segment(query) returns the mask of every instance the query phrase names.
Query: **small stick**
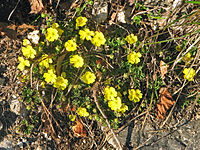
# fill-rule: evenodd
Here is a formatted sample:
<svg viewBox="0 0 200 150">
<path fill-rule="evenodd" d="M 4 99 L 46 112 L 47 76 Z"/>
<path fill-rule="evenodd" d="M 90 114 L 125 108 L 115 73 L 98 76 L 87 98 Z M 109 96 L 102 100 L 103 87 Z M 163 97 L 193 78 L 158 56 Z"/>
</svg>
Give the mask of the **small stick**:
<svg viewBox="0 0 200 150">
<path fill-rule="evenodd" d="M 8 17 L 8 20 L 9 22 L 12 15 L 16 9 L 20 1 L 21 0 L 18 0 L 18 1 L 14 9 L 13 9 Z"/>
<path fill-rule="evenodd" d="M 104 119 L 105 119 L 109 129 L 110 129 L 111 132 L 119 147 L 119 150 L 122 150 L 122 148 L 121 144 L 113 130 L 108 120 L 106 115 L 104 113 L 100 106 L 96 97 L 97 87 L 98 89 L 99 82 L 96 82 L 93 87 L 92 89 L 93 91 L 92 97 L 94 98 L 94 101 L 97 107 Z"/>
</svg>

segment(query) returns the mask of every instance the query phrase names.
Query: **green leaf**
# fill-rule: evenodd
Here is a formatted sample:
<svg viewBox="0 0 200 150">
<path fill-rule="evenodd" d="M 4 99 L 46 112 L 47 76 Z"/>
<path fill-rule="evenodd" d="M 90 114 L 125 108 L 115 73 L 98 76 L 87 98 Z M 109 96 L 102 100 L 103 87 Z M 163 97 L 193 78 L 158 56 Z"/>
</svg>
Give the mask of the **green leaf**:
<svg viewBox="0 0 200 150">
<path fill-rule="evenodd" d="M 200 1 L 186 1 L 186 3 L 199 4 L 200 6 Z"/>
</svg>

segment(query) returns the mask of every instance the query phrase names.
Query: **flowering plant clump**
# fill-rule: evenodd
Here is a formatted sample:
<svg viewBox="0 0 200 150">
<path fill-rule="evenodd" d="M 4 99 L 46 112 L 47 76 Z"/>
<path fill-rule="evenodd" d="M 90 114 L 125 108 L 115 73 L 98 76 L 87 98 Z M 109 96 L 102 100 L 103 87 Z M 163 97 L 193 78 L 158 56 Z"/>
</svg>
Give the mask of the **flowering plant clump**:
<svg viewBox="0 0 200 150">
<path fill-rule="evenodd" d="M 127 57 L 128 62 L 132 64 L 138 64 L 140 61 L 140 57 L 142 56 L 140 52 L 137 52 L 137 53 L 133 51 L 133 52 L 130 53 Z"/>
<path fill-rule="evenodd" d="M 73 21 L 63 27 L 57 23 L 52 21 L 48 22 L 45 29 L 35 31 L 28 34 L 28 38 L 23 40 L 22 52 L 26 59 L 19 57 L 19 62 L 18 69 L 22 71 L 31 66 L 30 72 L 32 76 L 31 80 L 37 80 L 37 82 L 30 82 L 33 84 L 38 83 L 37 87 L 42 89 L 46 93 L 54 95 L 54 103 L 62 105 L 63 101 L 68 102 L 72 105 L 75 105 L 76 110 L 69 114 L 68 115 L 71 121 L 76 120 L 75 114 L 71 114 L 75 112 L 81 117 L 88 117 L 91 119 L 95 119 L 99 118 L 102 119 L 97 112 L 96 106 L 92 100 L 90 90 L 99 82 L 107 83 L 105 88 L 102 93 L 99 87 L 99 101 L 102 106 L 102 109 L 108 110 L 112 113 L 114 117 L 119 117 L 125 115 L 125 112 L 132 109 L 135 104 L 127 99 L 137 102 L 142 98 L 142 94 L 140 90 L 129 90 L 129 95 L 124 94 L 124 92 L 131 83 L 121 80 L 120 78 L 129 79 L 129 74 L 133 74 L 141 71 L 130 72 L 136 68 L 131 68 L 129 63 L 134 64 L 138 64 L 142 56 L 141 52 L 132 52 L 127 56 L 127 48 L 125 40 L 130 44 L 137 42 L 137 37 L 132 34 L 123 39 L 117 38 L 116 43 L 109 43 L 109 41 L 103 32 L 90 30 L 89 26 L 87 25 L 88 19 L 85 17 L 80 16 L 75 19 L 76 26 Z M 138 88 L 138 81 L 131 76 L 130 78 L 134 81 Z M 119 79 L 114 76 L 114 72 L 118 75 L 123 72 Z M 97 47 L 102 50 L 102 54 L 96 51 Z M 117 55 L 123 53 L 126 52 L 123 57 Z M 116 49 L 113 50 L 111 44 L 115 45 Z M 114 70 L 110 70 L 106 65 L 110 66 Z M 120 67 L 114 67 L 121 62 Z M 122 46 L 125 50 L 121 51 Z M 139 78 L 141 75 L 135 75 Z M 115 52 L 117 48 L 118 52 Z"/>
<path fill-rule="evenodd" d="M 129 35 L 124 39 L 130 44 L 133 44 L 137 42 L 138 39 L 136 38 L 138 37 L 133 34 L 131 34 Z"/>
<path fill-rule="evenodd" d="M 76 55 L 72 55 L 70 58 L 70 63 L 74 65 L 74 67 L 79 68 L 83 66 L 84 62 L 83 58 L 80 56 Z"/>
<path fill-rule="evenodd" d="M 128 95 L 129 100 L 136 102 L 139 102 L 142 97 L 142 94 L 140 90 L 139 89 L 133 90 L 135 89 L 129 89 L 128 91 L 129 93 L 129 97 Z"/>
<path fill-rule="evenodd" d="M 94 73 L 87 71 L 81 78 L 82 81 L 87 84 L 91 84 L 91 83 L 95 82 L 96 77 Z"/>
<path fill-rule="evenodd" d="M 184 75 L 185 76 L 183 77 L 189 81 L 193 81 L 194 79 L 194 75 L 195 77 L 196 72 L 193 68 L 189 69 L 191 68 L 186 68 L 183 70 Z"/>
</svg>

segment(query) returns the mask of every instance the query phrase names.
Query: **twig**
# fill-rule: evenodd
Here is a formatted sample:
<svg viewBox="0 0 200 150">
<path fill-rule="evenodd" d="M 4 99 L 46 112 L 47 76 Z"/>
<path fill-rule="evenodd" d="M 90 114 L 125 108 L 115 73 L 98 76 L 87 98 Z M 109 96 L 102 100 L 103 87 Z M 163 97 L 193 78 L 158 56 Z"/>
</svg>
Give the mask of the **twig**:
<svg viewBox="0 0 200 150">
<path fill-rule="evenodd" d="M 54 117 L 53 117 L 53 115 L 51 114 L 44 103 L 43 99 L 42 99 L 41 95 L 40 95 L 39 90 L 37 89 L 38 90 L 38 95 L 39 95 L 41 101 L 44 108 L 45 112 L 49 120 L 51 126 L 52 126 L 52 128 L 55 129 L 53 128 L 53 125 L 51 125 L 52 123 L 51 123 L 50 118 L 48 116 L 50 115 L 53 119 L 55 121 L 56 124 L 59 128 L 63 132 L 62 128 L 60 126 Z M 48 115 L 48 114 L 50 114 Z M 55 132 L 55 131 L 54 131 Z"/>
<path fill-rule="evenodd" d="M 15 7 L 11 12 L 8 17 L 8 20 L 9 22 L 12 15 L 16 9 L 20 1 L 21 0 L 18 0 L 18 1 Z"/>
<path fill-rule="evenodd" d="M 96 93 L 98 88 L 99 82 L 97 82 L 93 85 L 92 89 L 93 93 L 92 96 L 94 99 L 94 101 L 98 109 L 105 120 L 108 126 L 108 127 L 112 134 L 119 147 L 119 150 L 122 150 L 122 148 L 121 144 L 113 130 L 108 120 L 106 115 L 105 115 L 98 102 L 96 95 L 98 93 Z"/>
</svg>

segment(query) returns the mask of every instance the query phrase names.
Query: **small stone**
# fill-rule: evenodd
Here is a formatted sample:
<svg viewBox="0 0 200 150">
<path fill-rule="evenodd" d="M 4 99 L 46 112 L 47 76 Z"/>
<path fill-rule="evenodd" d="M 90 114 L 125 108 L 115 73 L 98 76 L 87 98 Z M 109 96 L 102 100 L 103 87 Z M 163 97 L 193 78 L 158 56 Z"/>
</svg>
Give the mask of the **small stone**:
<svg viewBox="0 0 200 150">
<path fill-rule="evenodd" d="M 4 129 L 3 128 L 3 124 L 0 120 L 0 130 Z"/>
<path fill-rule="evenodd" d="M 98 21 L 97 22 L 97 23 L 101 23 L 105 21 L 107 19 L 108 11 L 108 5 L 107 1 L 103 0 L 104 1 L 100 0 L 95 0 L 94 3 L 92 11 L 92 15 L 94 16 L 94 20 Z"/>
<path fill-rule="evenodd" d="M 21 107 L 22 107 L 19 101 L 17 100 L 12 100 L 10 106 L 11 111 L 18 115 L 20 115 L 21 111 Z"/>
</svg>

